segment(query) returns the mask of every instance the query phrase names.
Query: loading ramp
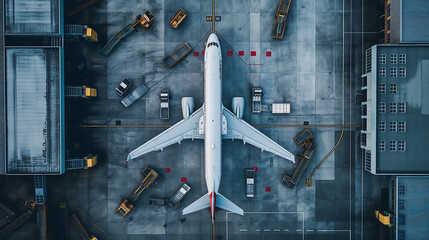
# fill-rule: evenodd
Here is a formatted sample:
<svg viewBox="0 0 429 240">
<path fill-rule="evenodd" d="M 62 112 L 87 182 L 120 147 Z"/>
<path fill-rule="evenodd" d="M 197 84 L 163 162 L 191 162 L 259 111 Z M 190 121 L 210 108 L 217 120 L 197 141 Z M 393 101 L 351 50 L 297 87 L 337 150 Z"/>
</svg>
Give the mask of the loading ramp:
<svg viewBox="0 0 429 240">
<path fill-rule="evenodd" d="M 146 28 L 149 27 L 149 22 L 151 22 L 154 18 L 153 14 L 148 10 L 142 15 L 139 15 L 136 20 L 133 24 L 129 24 L 125 27 L 122 30 L 112 37 L 102 49 L 103 54 L 107 56 L 108 55 L 109 55 L 114 48 L 124 39 L 133 32 L 135 31 L 137 26 L 141 25 Z"/>
<path fill-rule="evenodd" d="M 75 228 L 78 233 L 83 240 L 97 240 L 97 238 L 88 232 L 76 215 L 77 214 L 72 213 L 70 216 L 70 220 L 72 224 Z"/>
<path fill-rule="evenodd" d="M 33 201 L 30 200 L 25 202 L 25 204 L 29 209 L 24 212 L 18 217 L 10 223 L 0 230 L 0 239 L 4 239 L 11 233 L 17 229 L 29 219 L 30 219 L 31 215 L 33 214 L 36 203 Z"/>
</svg>

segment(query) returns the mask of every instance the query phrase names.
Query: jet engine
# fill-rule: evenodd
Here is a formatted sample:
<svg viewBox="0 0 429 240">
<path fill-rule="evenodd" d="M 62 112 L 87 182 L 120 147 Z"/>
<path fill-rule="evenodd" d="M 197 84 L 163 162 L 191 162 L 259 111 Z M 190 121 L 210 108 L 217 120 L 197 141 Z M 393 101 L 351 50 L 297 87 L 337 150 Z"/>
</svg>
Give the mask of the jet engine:
<svg viewBox="0 0 429 240">
<path fill-rule="evenodd" d="M 193 97 L 183 97 L 181 101 L 182 113 L 184 119 L 190 118 L 188 117 L 193 113 L 194 107 L 194 101 Z"/>
<path fill-rule="evenodd" d="M 241 119 L 242 119 L 244 112 L 244 103 L 245 101 L 243 97 L 233 97 L 232 102 L 232 110 L 235 116 Z"/>
</svg>

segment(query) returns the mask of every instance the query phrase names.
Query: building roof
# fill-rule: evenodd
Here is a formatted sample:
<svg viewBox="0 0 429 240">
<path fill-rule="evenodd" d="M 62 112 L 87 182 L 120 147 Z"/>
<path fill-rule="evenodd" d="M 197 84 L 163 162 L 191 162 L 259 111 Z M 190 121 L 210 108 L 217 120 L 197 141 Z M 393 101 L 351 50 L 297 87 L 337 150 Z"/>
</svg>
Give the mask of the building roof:
<svg viewBox="0 0 429 240">
<path fill-rule="evenodd" d="M 6 48 L 6 92 L 6 143 L 7 174 L 62 174 L 62 162 L 63 158 L 62 151 L 63 138 L 62 113 L 63 96 L 61 93 L 62 83 L 60 63 L 61 59 L 61 48 L 53 47 L 51 48 Z"/>
<path fill-rule="evenodd" d="M 58 0 L 4 0 L 5 22 L 5 34 L 19 34 L 42 33 L 59 33 L 60 19 L 60 1 Z"/>
<path fill-rule="evenodd" d="M 427 30 L 427 26 L 429 26 L 429 0 L 401 0 L 402 8 L 401 15 L 401 43 L 429 43 L 429 33 Z"/>
<path fill-rule="evenodd" d="M 372 121 L 369 125 L 371 129 L 371 153 L 375 154 L 377 173 L 394 174 L 429 174 L 429 158 L 423 144 L 429 131 L 429 98 L 427 94 L 429 90 L 429 45 L 378 45 L 373 48 L 373 62 L 376 66 L 371 74 L 373 100 L 371 109 Z M 379 112 L 384 104 L 385 112 Z M 380 90 L 384 84 L 385 91 Z M 383 55 L 385 60 L 381 61 Z M 392 61 L 392 57 L 397 59 Z"/>
<path fill-rule="evenodd" d="M 429 177 L 424 177 L 421 176 L 417 177 L 397 177 L 397 207 L 396 216 L 397 222 L 396 226 L 397 230 L 397 234 L 404 234 L 405 238 L 402 239 L 411 239 L 415 240 L 426 239 L 429 234 L 429 221 L 427 221 L 429 213 L 429 205 L 426 203 L 429 198 L 429 192 L 427 191 L 429 188 Z M 398 205 L 403 205 L 405 208 L 399 207 Z"/>
</svg>

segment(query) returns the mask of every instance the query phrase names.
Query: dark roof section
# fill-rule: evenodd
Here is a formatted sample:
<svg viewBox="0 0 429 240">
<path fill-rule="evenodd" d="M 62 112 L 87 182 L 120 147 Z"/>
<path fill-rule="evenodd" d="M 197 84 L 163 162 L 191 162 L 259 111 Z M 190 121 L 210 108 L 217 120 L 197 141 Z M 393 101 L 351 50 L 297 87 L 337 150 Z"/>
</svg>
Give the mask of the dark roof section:
<svg viewBox="0 0 429 240">
<path fill-rule="evenodd" d="M 59 25 L 60 21 L 59 16 L 59 0 L 36 0 L 38 1 L 30 0 L 4 0 L 4 4 L 5 16 L 5 34 L 20 34 L 43 33 L 59 33 Z"/>
<path fill-rule="evenodd" d="M 6 68 L 6 110 L 7 174 L 61 174 L 62 151 L 61 104 L 62 97 L 61 92 L 61 70 L 60 66 L 61 54 L 60 48 L 53 47 L 49 48 L 6 48 L 6 58 L 5 62 Z"/>
<path fill-rule="evenodd" d="M 429 26 L 429 0 L 402 0 L 402 14 L 401 19 L 402 23 L 401 34 L 401 43 L 429 43 L 429 33 L 427 30 L 427 26 Z"/>
</svg>

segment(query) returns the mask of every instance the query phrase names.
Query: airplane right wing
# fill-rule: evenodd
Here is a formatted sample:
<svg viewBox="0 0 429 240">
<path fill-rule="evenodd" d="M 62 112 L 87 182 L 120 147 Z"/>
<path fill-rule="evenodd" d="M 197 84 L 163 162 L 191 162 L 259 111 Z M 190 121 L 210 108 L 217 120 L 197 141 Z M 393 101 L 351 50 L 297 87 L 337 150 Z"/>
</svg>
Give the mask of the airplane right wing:
<svg viewBox="0 0 429 240">
<path fill-rule="evenodd" d="M 254 146 L 259 148 L 264 151 L 268 151 L 291 161 L 295 164 L 295 159 L 294 155 L 275 142 L 271 139 L 243 120 L 238 118 L 230 111 L 224 107 L 223 109 L 223 113 L 227 121 L 227 134 L 222 136 L 223 139 L 241 139 L 244 143 L 248 143 Z"/>
<path fill-rule="evenodd" d="M 182 120 L 150 140 L 134 150 L 130 152 L 127 158 L 127 162 L 132 159 L 133 159 L 150 152 L 160 150 L 173 144 L 178 143 L 185 139 L 203 139 L 204 135 L 199 134 L 199 120 L 203 113 L 203 109 L 202 107 L 196 111 L 188 118 Z"/>
</svg>

